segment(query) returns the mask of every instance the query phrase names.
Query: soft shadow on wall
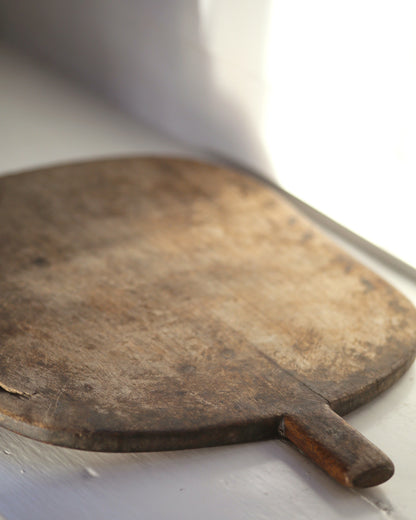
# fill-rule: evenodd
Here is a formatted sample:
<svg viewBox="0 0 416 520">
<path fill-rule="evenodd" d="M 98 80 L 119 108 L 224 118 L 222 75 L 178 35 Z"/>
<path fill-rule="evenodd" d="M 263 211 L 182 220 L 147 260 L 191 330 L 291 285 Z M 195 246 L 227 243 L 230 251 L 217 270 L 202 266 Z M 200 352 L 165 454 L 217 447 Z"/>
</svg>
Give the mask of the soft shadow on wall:
<svg viewBox="0 0 416 520">
<path fill-rule="evenodd" d="M 258 171 L 271 172 L 271 167 L 259 130 L 264 110 L 264 85 L 259 81 L 264 65 L 270 5 L 269 1 L 220 2 L 207 0 L 183 0 L 172 2 L 157 0 L 124 0 L 117 2 L 109 0 L 87 0 L 68 3 L 63 0 L 40 0 L 35 4 L 29 0 L 23 0 L 18 3 L 0 0 L 0 5 L 3 9 L 3 32 L 6 40 L 86 84 L 126 111 L 155 127 L 196 146 L 234 160 Z"/>
</svg>

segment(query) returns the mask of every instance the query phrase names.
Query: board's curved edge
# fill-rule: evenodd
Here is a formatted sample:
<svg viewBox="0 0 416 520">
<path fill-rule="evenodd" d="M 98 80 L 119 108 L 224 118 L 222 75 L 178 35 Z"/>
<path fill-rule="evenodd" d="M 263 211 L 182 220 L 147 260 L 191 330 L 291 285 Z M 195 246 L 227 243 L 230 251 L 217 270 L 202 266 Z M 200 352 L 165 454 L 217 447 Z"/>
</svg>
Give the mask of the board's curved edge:
<svg viewBox="0 0 416 520">
<path fill-rule="evenodd" d="M 408 356 L 400 359 L 396 366 L 391 371 L 362 387 L 360 391 L 352 395 L 342 396 L 334 400 L 329 402 L 331 409 L 339 415 L 343 416 L 368 403 L 391 387 L 409 370 L 416 358 L 416 337 L 413 349 L 408 351 Z"/>
<path fill-rule="evenodd" d="M 12 432 L 30 439 L 57 446 L 74 449 L 101 452 L 151 452 L 179 450 L 210 447 L 268 440 L 279 438 L 279 426 L 282 420 L 282 416 L 265 418 L 266 419 L 224 424 L 215 424 L 193 429 L 180 429 L 168 431 L 132 431 L 128 432 L 86 431 L 55 430 L 41 425 L 31 424 L 0 412 L 0 426 Z"/>
<path fill-rule="evenodd" d="M 6 172 L 0 176 L 0 180 L 13 178 L 22 176 L 47 173 L 62 168 L 74 168 L 91 165 L 108 165 L 112 163 L 126 163 L 134 161 L 176 162 L 191 165 L 203 166 L 215 168 L 219 168 L 240 173 L 237 169 L 212 160 L 201 160 L 195 157 L 170 154 L 165 155 L 143 154 L 144 155 L 136 154 L 124 154 L 119 156 L 115 155 L 98 157 L 93 157 L 88 159 L 70 160 L 66 161 L 64 160 L 37 166 L 33 168 L 26 168 L 22 170 Z M 253 173 L 244 171 L 244 175 L 252 177 L 268 186 L 274 186 L 268 181 Z"/>
</svg>

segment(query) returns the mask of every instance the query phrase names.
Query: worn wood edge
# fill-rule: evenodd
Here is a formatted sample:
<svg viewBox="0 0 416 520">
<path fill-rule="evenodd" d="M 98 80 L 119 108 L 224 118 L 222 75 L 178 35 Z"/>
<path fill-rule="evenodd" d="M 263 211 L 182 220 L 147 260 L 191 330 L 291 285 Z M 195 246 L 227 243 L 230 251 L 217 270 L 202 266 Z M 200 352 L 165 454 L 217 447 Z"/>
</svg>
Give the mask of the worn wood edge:
<svg viewBox="0 0 416 520">
<path fill-rule="evenodd" d="M 415 337 L 414 342 L 413 350 L 410 350 L 408 357 L 403 359 L 398 362 L 396 367 L 390 372 L 363 387 L 359 393 L 355 393 L 353 396 L 341 397 L 329 403 L 332 410 L 342 417 L 368 403 L 391 387 L 409 370 L 416 358 L 416 339 Z"/>
<path fill-rule="evenodd" d="M 172 431 L 140 431 L 140 429 L 128 432 L 84 431 L 58 430 L 35 424 L 30 424 L 11 416 L 0 413 L 0 426 L 5 428 L 15 433 L 34 440 L 57 446 L 82 450 L 101 452 L 148 452 L 169 451 L 229 445 L 241 443 L 275 439 L 278 438 L 278 430 L 282 417 L 275 417 L 263 418 L 252 421 L 221 424 L 216 423 L 212 425 L 191 429 L 172 429 Z"/>
<path fill-rule="evenodd" d="M 237 167 L 228 166 L 222 162 L 216 162 L 211 159 L 206 161 L 197 159 L 193 157 L 187 157 L 183 155 L 176 155 L 172 154 L 162 155 L 146 154 L 140 155 L 134 154 L 128 154 L 105 156 L 101 157 L 83 158 L 71 160 L 60 160 L 31 168 L 24 168 L 18 171 L 9 171 L 1 174 L 0 179 L 12 178 L 22 176 L 47 173 L 62 168 L 75 167 L 93 165 L 107 165 L 113 163 L 141 161 L 172 161 L 184 163 L 189 165 L 204 166 L 209 166 L 235 172 L 252 178 L 262 183 L 266 186 L 274 188 L 278 193 L 282 193 L 279 188 L 260 176 L 252 172 L 236 168 Z M 293 203 L 288 200 L 289 205 Z"/>
</svg>

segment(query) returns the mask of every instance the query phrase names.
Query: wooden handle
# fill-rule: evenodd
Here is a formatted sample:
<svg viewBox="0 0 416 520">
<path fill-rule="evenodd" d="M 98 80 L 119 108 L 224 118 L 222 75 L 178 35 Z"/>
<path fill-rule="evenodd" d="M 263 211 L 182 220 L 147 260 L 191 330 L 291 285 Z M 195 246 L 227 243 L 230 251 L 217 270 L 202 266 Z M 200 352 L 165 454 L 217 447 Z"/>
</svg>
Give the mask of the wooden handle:
<svg viewBox="0 0 416 520">
<path fill-rule="evenodd" d="M 346 422 L 326 405 L 318 407 L 314 406 L 309 409 L 302 409 L 297 413 L 285 415 L 281 428 L 281 434 L 292 442 L 300 450 L 340 483 L 348 487 L 369 487 L 377 485 L 389 479 L 394 474 L 394 466 L 390 459 L 374 445 Z"/>
</svg>

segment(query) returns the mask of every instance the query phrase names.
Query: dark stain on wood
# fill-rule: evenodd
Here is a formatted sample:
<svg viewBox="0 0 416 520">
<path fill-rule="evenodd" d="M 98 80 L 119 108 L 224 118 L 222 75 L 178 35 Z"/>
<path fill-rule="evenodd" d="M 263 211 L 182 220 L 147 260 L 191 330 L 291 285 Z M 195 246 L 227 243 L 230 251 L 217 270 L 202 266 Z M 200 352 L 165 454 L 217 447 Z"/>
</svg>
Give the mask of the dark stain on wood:
<svg viewBox="0 0 416 520">
<path fill-rule="evenodd" d="M 120 451 L 177 449 L 285 437 L 345 486 L 371 486 L 387 480 L 394 470 L 389 459 L 339 417 L 373 398 L 400 377 L 414 359 L 416 339 L 415 309 L 401 294 L 339 249 L 272 188 L 248 176 L 227 169 L 186 160 L 163 158 L 143 158 L 102 161 L 62 166 L 0 178 L 0 422 L 7 428 L 43 441 L 81 449 Z"/>
</svg>

